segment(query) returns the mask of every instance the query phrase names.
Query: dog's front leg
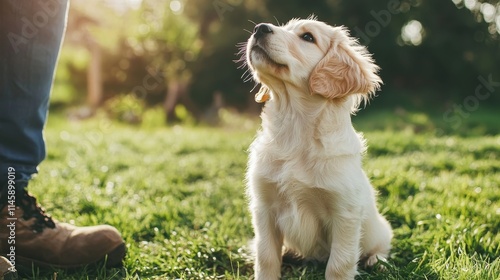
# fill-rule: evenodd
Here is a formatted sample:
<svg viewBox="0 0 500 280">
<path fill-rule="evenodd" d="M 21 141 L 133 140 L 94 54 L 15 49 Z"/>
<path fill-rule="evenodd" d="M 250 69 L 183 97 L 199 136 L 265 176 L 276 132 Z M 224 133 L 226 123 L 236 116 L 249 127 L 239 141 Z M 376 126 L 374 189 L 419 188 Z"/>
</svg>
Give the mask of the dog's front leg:
<svg viewBox="0 0 500 280">
<path fill-rule="evenodd" d="M 254 209 L 253 214 L 253 221 L 255 232 L 255 251 L 256 255 L 254 269 L 256 280 L 272 280 L 279 279 L 281 274 L 282 249 L 283 241 L 283 236 L 276 223 L 275 215 L 266 207 L 255 207 L 261 209 Z"/>
<path fill-rule="evenodd" d="M 348 213 L 342 213 L 341 217 L 336 217 L 332 225 L 332 234 L 330 255 L 327 265 L 325 278 L 328 280 L 336 280 L 340 279 L 345 280 L 353 280 L 357 273 L 357 263 L 359 259 L 360 253 L 361 223 L 361 211 L 355 211 L 358 209 L 350 209 Z M 339 212 L 344 212 L 347 210 L 345 209 Z"/>
</svg>

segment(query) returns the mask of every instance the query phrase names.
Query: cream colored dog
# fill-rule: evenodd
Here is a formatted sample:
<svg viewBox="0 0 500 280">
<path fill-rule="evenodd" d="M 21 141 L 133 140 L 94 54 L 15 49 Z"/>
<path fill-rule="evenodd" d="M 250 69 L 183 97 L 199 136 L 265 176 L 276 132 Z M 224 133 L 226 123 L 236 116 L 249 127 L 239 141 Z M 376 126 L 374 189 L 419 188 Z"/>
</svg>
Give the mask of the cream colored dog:
<svg viewBox="0 0 500 280">
<path fill-rule="evenodd" d="M 310 18 L 306 20 L 292 20 L 282 27 L 269 24 L 258 24 L 246 45 L 246 60 L 255 80 L 263 85 L 256 97 L 257 102 L 267 101 L 262 113 L 262 128 L 251 145 L 247 177 L 249 198 L 255 233 L 255 279 L 260 280 L 272 280 L 280 277 L 283 248 L 307 259 L 327 260 L 326 279 L 354 279 L 357 272 L 357 264 L 360 259 L 366 260 L 365 264 L 370 266 L 376 263 L 378 258 L 387 258 L 391 245 L 392 231 L 388 222 L 377 210 L 375 193 L 362 168 L 361 158 L 365 150 L 365 140 L 353 128 L 350 117 L 362 100 L 378 89 L 381 81 L 377 74 L 378 69 L 364 47 L 360 46 L 348 33 L 344 27 L 333 27 Z"/>
</svg>

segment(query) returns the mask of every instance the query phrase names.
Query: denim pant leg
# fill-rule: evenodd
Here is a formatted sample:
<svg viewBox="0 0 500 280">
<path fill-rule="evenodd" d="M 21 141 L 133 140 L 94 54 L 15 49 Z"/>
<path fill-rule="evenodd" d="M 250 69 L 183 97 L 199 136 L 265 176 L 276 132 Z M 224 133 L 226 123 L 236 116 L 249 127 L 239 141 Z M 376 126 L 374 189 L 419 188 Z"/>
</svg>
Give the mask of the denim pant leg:
<svg viewBox="0 0 500 280">
<path fill-rule="evenodd" d="M 14 168 L 16 187 L 25 187 L 32 174 L 37 173 L 37 166 L 46 156 L 44 139 L 42 134 L 48 111 L 49 98 L 57 60 L 66 24 L 68 5 L 68 0 L 0 0 L 0 188 L 1 194 L 6 188 L 9 167 Z"/>
</svg>

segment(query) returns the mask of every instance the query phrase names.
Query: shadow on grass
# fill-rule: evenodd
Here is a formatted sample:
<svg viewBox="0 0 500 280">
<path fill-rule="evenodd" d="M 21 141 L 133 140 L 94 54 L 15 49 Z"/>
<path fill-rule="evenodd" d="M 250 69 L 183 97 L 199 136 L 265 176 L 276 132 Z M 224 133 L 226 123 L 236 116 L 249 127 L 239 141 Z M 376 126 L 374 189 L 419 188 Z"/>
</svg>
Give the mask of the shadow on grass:
<svg viewBox="0 0 500 280">
<path fill-rule="evenodd" d="M 417 254 L 410 252 L 406 253 L 397 251 L 392 254 L 397 258 L 385 261 L 381 260 L 373 267 L 366 268 L 361 265 L 358 268 L 359 275 L 355 278 L 358 280 L 364 279 L 381 280 L 423 279 L 430 280 L 439 279 L 439 277 L 429 265 L 422 261 L 416 261 Z M 323 262 L 311 261 L 288 260 L 283 262 L 282 271 L 283 279 L 290 279 L 311 280 L 324 279 L 324 275 L 326 270 L 326 263 Z M 424 251 L 418 255 L 425 256 Z"/>
<path fill-rule="evenodd" d="M 54 280 L 60 279 L 75 280 L 100 279 L 115 280 L 127 278 L 127 272 L 124 267 L 118 268 L 106 268 L 103 263 L 98 265 L 90 265 L 79 268 L 69 269 L 49 268 L 20 266 L 16 267 L 19 275 L 19 279 Z"/>
</svg>

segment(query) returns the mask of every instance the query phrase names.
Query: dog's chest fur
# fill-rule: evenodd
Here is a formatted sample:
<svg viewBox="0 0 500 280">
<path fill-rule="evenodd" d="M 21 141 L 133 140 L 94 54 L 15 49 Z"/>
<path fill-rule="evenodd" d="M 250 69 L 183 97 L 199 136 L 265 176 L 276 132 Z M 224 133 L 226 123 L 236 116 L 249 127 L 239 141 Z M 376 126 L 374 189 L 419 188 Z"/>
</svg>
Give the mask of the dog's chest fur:
<svg viewBox="0 0 500 280">
<path fill-rule="evenodd" d="M 268 112 L 264 111 L 263 118 L 263 128 L 251 146 L 249 178 L 266 183 L 257 185 L 262 189 L 252 190 L 255 203 L 263 203 L 274 213 L 277 225 L 284 235 L 284 242 L 286 247 L 306 257 L 317 259 L 325 259 L 329 257 L 332 222 L 332 216 L 336 214 L 336 202 L 340 197 L 356 191 L 335 183 L 335 178 L 345 176 L 346 170 L 352 169 L 352 163 L 359 161 L 352 157 L 359 158 L 363 147 L 362 141 L 354 131 L 349 120 L 326 120 L 330 123 L 320 123 L 317 118 L 300 115 L 293 112 L 282 112 L 278 114 L 274 111 Z M 332 124 L 344 121 L 348 122 L 347 128 L 342 124 L 336 127 Z M 331 113 L 327 110 L 320 118 L 324 120 Z M 319 135 L 318 131 L 324 132 Z"/>
</svg>

